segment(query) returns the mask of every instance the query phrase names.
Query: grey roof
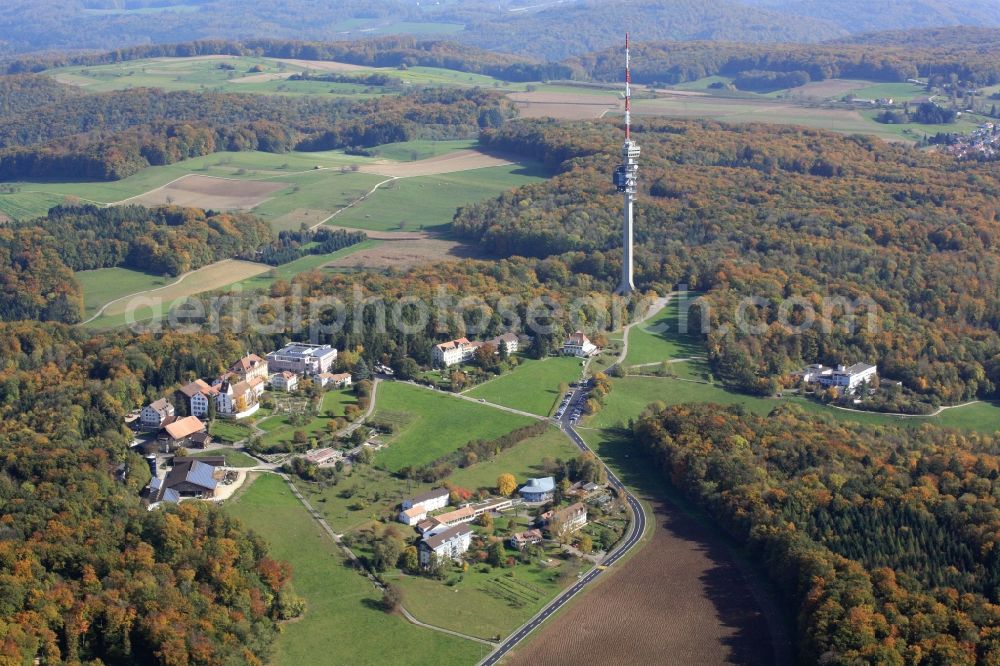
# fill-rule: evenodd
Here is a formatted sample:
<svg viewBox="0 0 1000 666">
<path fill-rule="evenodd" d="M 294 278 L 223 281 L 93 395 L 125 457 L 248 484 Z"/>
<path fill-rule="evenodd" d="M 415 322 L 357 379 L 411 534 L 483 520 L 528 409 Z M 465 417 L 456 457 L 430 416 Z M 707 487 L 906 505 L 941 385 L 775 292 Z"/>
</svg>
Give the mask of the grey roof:
<svg viewBox="0 0 1000 666">
<path fill-rule="evenodd" d="M 526 485 L 519 489 L 519 493 L 542 493 L 553 492 L 555 488 L 555 482 L 553 477 L 544 477 L 542 478 L 530 479 Z"/>
<path fill-rule="evenodd" d="M 472 530 L 466 524 L 462 524 L 451 527 L 424 539 L 423 543 L 431 549 L 435 549 L 439 546 L 448 541 L 463 535 L 467 533 L 471 534 Z"/>
<path fill-rule="evenodd" d="M 416 495 L 408 500 L 411 504 L 415 505 L 427 501 L 438 498 L 442 496 L 447 496 L 450 494 L 448 489 L 444 488 L 438 488 L 427 492 Z"/>
<path fill-rule="evenodd" d="M 845 372 L 851 375 L 860 374 L 860 373 L 876 367 L 876 366 L 865 363 L 858 362 L 854 364 L 847 368 Z"/>
<path fill-rule="evenodd" d="M 213 476 L 215 467 L 195 459 L 186 459 L 181 462 L 175 464 L 164 480 L 164 485 L 169 489 L 184 483 L 190 483 L 211 490 L 217 488 L 217 483 Z"/>
<path fill-rule="evenodd" d="M 311 345 L 304 343 L 292 343 L 268 355 L 299 356 L 304 357 L 323 356 L 336 350 L 331 345 Z"/>
<path fill-rule="evenodd" d="M 181 499 L 179 493 L 173 489 L 168 488 L 164 492 L 162 498 L 159 500 L 164 502 L 179 503 L 180 499 Z"/>
</svg>

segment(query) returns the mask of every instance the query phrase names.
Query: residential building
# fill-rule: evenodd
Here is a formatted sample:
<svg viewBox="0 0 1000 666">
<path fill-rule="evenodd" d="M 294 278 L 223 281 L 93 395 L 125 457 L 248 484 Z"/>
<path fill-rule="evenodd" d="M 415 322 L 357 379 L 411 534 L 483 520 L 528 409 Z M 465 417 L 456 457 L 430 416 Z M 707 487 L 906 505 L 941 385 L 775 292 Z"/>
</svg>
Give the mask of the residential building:
<svg viewBox="0 0 1000 666">
<path fill-rule="evenodd" d="M 477 518 L 483 514 L 488 512 L 493 513 L 498 513 L 513 508 L 515 503 L 520 504 L 522 500 L 513 498 L 495 498 L 468 505 L 473 509 L 474 515 Z"/>
<path fill-rule="evenodd" d="M 421 521 L 416 524 L 416 528 L 419 533 L 423 535 L 428 533 L 436 527 L 438 527 L 438 523 L 432 519 L 426 519 Z"/>
<path fill-rule="evenodd" d="M 238 361 L 230 367 L 229 372 L 236 376 L 239 380 L 246 381 L 254 379 L 259 379 L 265 382 L 269 375 L 269 365 L 267 360 L 261 358 L 255 354 L 249 354 Z"/>
<path fill-rule="evenodd" d="M 337 350 L 329 345 L 320 345 L 301 343 L 292 343 L 276 351 L 267 354 L 267 362 L 271 372 L 288 371 L 299 374 L 309 374 L 313 375 L 328 372 L 337 357 Z"/>
<path fill-rule="evenodd" d="M 321 387 L 344 388 L 352 386 L 352 377 L 350 373 L 333 373 L 325 372 L 313 376 L 313 381 Z"/>
<path fill-rule="evenodd" d="M 558 536 L 572 533 L 587 524 L 587 510 L 584 504 L 577 502 L 565 508 L 544 513 L 541 517 L 550 532 L 554 531 L 553 536 Z"/>
<path fill-rule="evenodd" d="M 204 423 L 196 416 L 188 416 L 174 421 L 165 426 L 160 436 L 164 451 L 168 452 L 187 444 L 192 436 L 197 433 L 206 431 L 207 429 Z"/>
<path fill-rule="evenodd" d="M 431 564 L 432 555 L 442 558 L 456 559 L 468 550 L 471 544 L 472 530 L 466 525 L 457 525 L 435 533 L 422 539 L 418 545 L 419 557 L 420 564 L 425 567 Z"/>
<path fill-rule="evenodd" d="M 518 335 L 512 332 L 507 332 L 489 341 L 489 343 L 496 348 L 498 352 L 502 350 L 508 355 L 512 355 L 519 350 L 520 340 Z"/>
<path fill-rule="evenodd" d="M 484 344 L 477 342 L 471 342 L 465 337 L 435 345 L 432 350 L 434 364 L 438 366 L 448 367 L 456 364 L 468 362 L 472 360 L 476 349 Z"/>
<path fill-rule="evenodd" d="M 598 349 L 583 332 L 578 330 L 568 337 L 564 342 L 562 349 L 562 355 L 581 357 L 582 358 L 592 356 Z"/>
<path fill-rule="evenodd" d="M 414 526 L 422 522 L 427 519 L 427 510 L 421 506 L 417 506 L 402 510 L 398 515 L 398 521 L 410 526 Z"/>
<path fill-rule="evenodd" d="M 217 393 L 217 389 L 209 385 L 201 379 L 198 379 L 178 389 L 177 394 L 178 399 L 187 402 L 190 415 L 202 418 L 207 416 L 209 409 L 209 404 Z"/>
<path fill-rule="evenodd" d="M 270 382 L 273 389 L 287 392 L 291 392 L 297 389 L 299 376 L 289 371 L 285 371 L 271 375 Z"/>
<path fill-rule="evenodd" d="M 448 506 L 449 502 L 450 491 L 445 488 L 438 488 L 404 500 L 402 503 L 402 509 L 406 510 L 415 507 L 422 507 L 428 512 L 440 509 Z"/>
<path fill-rule="evenodd" d="M 527 545 L 540 543 L 543 539 L 543 535 L 541 531 L 537 529 L 530 529 L 525 531 L 515 534 L 508 539 L 510 546 L 520 551 Z"/>
<path fill-rule="evenodd" d="M 519 489 L 519 493 L 522 499 L 526 502 L 535 503 L 551 501 L 554 496 L 555 482 L 553 477 L 546 477 L 542 478 L 529 479 L 528 483 Z"/>
<path fill-rule="evenodd" d="M 475 519 L 476 514 L 473 508 L 468 506 L 432 517 L 439 525 L 450 526 L 471 522 Z"/>
<path fill-rule="evenodd" d="M 173 404 L 165 398 L 161 398 L 143 407 L 140 417 L 140 421 L 143 427 L 159 429 L 166 423 L 175 416 L 175 410 Z"/>
<path fill-rule="evenodd" d="M 257 394 L 247 381 L 242 381 L 234 383 L 226 378 L 218 387 L 218 393 L 216 397 L 216 412 L 221 416 L 231 416 L 239 418 L 249 415 L 256 411 L 259 406 Z"/>
<path fill-rule="evenodd" d="M 833 388 L 841 393 L 852 394 L 863 383 L 871 382 L 877 374 L 877 366 L 864 363 L 856 363 L 848 367 L 842 365 L 832 368 L 816 364 L 807 366 L 801 373 L 802 379 L 807 383 L 815 383 L 826 389 Z"/>
</svg>

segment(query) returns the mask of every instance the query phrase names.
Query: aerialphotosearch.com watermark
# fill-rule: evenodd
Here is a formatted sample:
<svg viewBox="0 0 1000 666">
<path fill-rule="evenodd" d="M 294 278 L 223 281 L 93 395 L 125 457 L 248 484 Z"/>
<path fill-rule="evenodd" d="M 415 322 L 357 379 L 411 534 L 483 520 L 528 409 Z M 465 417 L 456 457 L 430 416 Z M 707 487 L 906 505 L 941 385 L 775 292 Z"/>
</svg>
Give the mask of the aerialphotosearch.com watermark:
<svg viewBox="0 0 1000 666">
<path fill-rule="evenodd" d="M 305 294 L 300 285 L 293 285 L 285 294 L 271 295 L 234 289 L 225 294 L 169 300 L 150 295 L 139 295 L 125 303 L 125 323 L 135 332 L 160 332 L 166 330 L 185 332 L 284 334 L 316 342 L 337 334 L 445 334 L 451 331 L 467 337 L 499 330 L 547 336 L 578 329 L 589 333 L 612 332 L 645 315 L 656 300 L 642 296 L 591 295 L 562 299 L 546 295 L 526 299 L 502 293 L 464 294 L 440 284 L 432 295 L 382 296 L 366 294 L 360 285 L 354 285 L 349 294 Z M 820 295 L 797 295 L 781 298 L 747 295 L 723 307 L 713 299 L 688 290 L 683 284 L 667 297 L 675 301 L 669 315 L 657 317 L 648 328 L 653 334 L 676 334 L 738 333 L 745 336 L 763 335 L 776 325 L 789 336 L 817 329 L 825 333 L 838 329 L 848 334 L 863 330 L 870 333 L 879 331 L 879 309 L 873 298 Z"/>
</svg>

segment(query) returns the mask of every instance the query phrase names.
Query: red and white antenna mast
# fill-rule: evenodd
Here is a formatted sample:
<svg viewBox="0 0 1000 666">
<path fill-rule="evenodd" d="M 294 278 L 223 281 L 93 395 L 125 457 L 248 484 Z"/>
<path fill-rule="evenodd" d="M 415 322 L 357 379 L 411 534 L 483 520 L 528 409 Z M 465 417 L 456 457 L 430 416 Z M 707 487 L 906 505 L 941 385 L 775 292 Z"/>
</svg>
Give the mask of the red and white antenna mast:
<svg viewBox="0 0 1000 666">
<path fill-rule="evenodd" d="M 631 91 L 630 84 L 631 84 L 630 69 L 629 34 L 626 32 L 625 41 L 625 93 L 624 97 L 625 111 L 624 115 L 626 140 L 630 140 L 630 109 Z"/>
</svg>

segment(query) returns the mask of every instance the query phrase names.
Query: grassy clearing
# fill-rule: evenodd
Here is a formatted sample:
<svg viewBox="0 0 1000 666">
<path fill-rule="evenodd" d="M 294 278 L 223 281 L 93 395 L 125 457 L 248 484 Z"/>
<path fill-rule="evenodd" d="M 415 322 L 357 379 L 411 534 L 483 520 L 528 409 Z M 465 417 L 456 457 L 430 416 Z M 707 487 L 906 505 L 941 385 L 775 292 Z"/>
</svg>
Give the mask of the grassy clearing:
<svg viewBox="0 0 1000 666">
<path fill-rule="evenodd" d="M 330 390 L 324 394 L 320 412 L 304 425 L 298 426 L 292 426 L 289 414 L 275 415 L 261 421 L 256 425 L 267 433 L 262 438 L 262 442 L 267 445 L 291 441 L 295 431 L 301 430 L 309 436 L 317 436 L 330 432 L 330 423 L 335 417 L 343 416 L 346 406 L 357 402 L 356 397 L 351 389 Z M 332 411 L 333 419 L 328 415 Z"/>
<path fill-rule="evenodd" d="M 918 97 L 926 97 L 927 93 L 925 87 L 909 83 L 881 83 L 877 84 L 864 86 L 852 91 L 851 94 L 860 98 L 867 99 L 892 98 L 897 102 L 908 101 Z"/>
<path fill-rule="evenodd" d="M 311 518 L 281 478 L 264 474 L 235 500 L 226 504 L 226 511 L 259 534 L 268 542 L 271 556 L 291 563 L 293 570 L 292 585 L 307 601 L 307 610 L 302 620 L 284 625 L 275 647 L 272 663 L 276 666 L 329 663 L 382 665 L 388 663 L 427 664 L 472 664 L 480 658 L 482 649 L 474 643 L 417 627 L 396 616 L 387 615 L 376 607 L 380 597 L 370 582 L 348 567 L 339 549 Z"/>
<path fill-rule="evenodd" d="M 237 451 L 232 449 L 214 449 L 212 450 L 195 452 L 190 454 L 192 457 L 199 458 L 218 456 L 224 456 L 227 466 L 232 467 L 252 467 L 258 465 L 259 461 L 241 451 Z"/>
<path fill-rule="evenodd" d="M 173 277 L 148 274 L 125 268 L 105 268 L 101 269 L 75 272 L 75 276 L 83 290 L 85 318 L 92 316 L 106 303 L 131 294 L 164 286 L 177 279 Z"/>
<path fill-rule="evenodd" d="M 696 336 L 680 332 L 684 325 L 684 321 L 680 319 L 682 303 L 680 299 L 674 297 L 661 312 L 654 317 L 630 329 L 628 354 L 624 365 L 636 365 L 656 362 L 673 358 L 686 358 L 705 354 L 704 346 Z M 689 298 L 694 299 L 698 295 L 692 294 Z"/>
<path fill-rule="evenodd" d="M 559 389 L 560 383 L 569 383 L 580 379 L 581 369 L 579 359 L 568 357 L 553 357 L 542 360 L 531 360 L 523 359 L 520 365 L 512 371 L 468 391 L 467 395 L 509 407 L 545 416 L 550 415 L 560 396 Z"/>
<path fill-rule="evenodd" d="M 289 281 L 298 274 L 323 268 L 327 264 L 337 259 L 348 256 L 362 250 L 372 248 L 379 245 L 380 241 L 367 240 L 355 245 L 328 254 L 318 255 L 309 255 L 280 266 L 274 267 L 265 272 L 227 286 L 231 289 L 237 287 L 244 290 L 268 289 L 273 283 L 279 280 Z"/>
<path fill-rule="evenodd" d="M 439 141 L 427 140 L 417 140 L 386 144 L 369 149 L 377 159 L 386 159 L 403 162 L 409 162 L 427 159 L 444 155 L 455 151 L 473 149 L 477 147 L 478 141 L 474 139 L 462 140 Z"/>
<path fill-rule="evenodd" d="M 252 434 L 249 426 L 244 424 L 220 419 L 216 419 L 211 424 L 209 430 L 211 437 L 228 442 L 236 442 L 248 438 Z"/>
<path fill-rule="evenodd" d="M 407 466 L 421 466 L 457 449 L 474 439 L 491 439 L 533 422 L 531 419 L 453 397 L 409 384 L 390 382 L 381 385 L 378 389 L 376 419 L 393 421 L 398 424 L 397 432 L 388 439 L 388 448 L 378 453 L 376 463 L 392 472 Z"/>
<path fill-rule="evenodd" d="M 441 230 L 449 227 L 457 208 L 500 194 L 509 189 L 544 179 L 547 175 L 539 163 L 522 163 L 433 176 L 424 176 L 401 179 L 384 185 L 364 201 L 338 215 L 330 222 L 339 226 L 380 231 L 415 230 Z"/>
<path fill-rule="evenodd" d="M 333 529 L 339 532 L 349 532 L 374 519 L 394 521 L 398 505 L 405 497 L 429 490 L 441 484 L 427 484 L 401 479 L 384 470 L 368 466 L 358 465 L 335 486 L 324 489 L 315 484 L 299 483 L 299 488 L 317 510 L 321 512 Z M 561 458 L 565 460 L 576 456 L 579 452 L 567 437 L 554 428 L 540 436 L 524 441 L 501 453 L 493 461 L 482 461 L 468 468 L 456 470 L 446 481 L 473 490 L 481 487 L 494 488 L 498 476 L 505 472 L 513 473 L 519 482 L 541 473 L 543 460 Z"/>
</svg>

